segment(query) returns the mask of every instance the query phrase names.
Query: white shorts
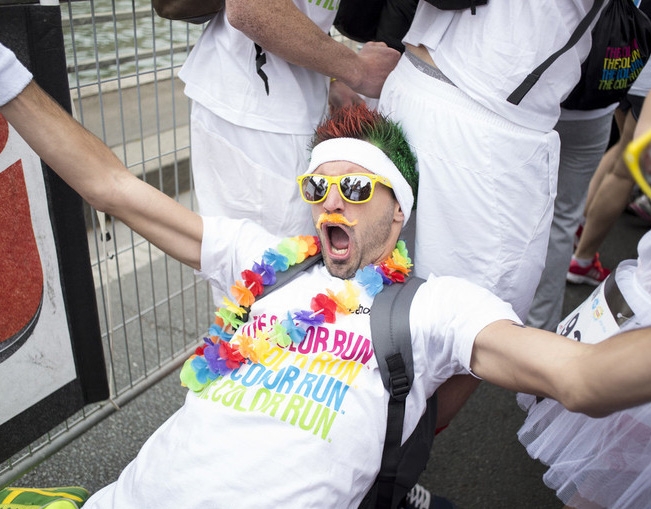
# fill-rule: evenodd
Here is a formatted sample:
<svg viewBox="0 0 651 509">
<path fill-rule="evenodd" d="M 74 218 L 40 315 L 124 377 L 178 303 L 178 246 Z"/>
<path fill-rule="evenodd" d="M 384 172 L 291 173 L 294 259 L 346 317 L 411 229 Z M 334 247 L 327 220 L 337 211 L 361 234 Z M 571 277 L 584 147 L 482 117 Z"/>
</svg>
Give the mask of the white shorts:
<svg viewBox="0 0 651 509">
<path fill-rule="evenodd" d="M 415 265 L 417 275 L 452 275 L 466 278 L 490 290 L 511 304 L 521 319 L 525 319 L 543 269 L 556 190 L 560 142 L 556 131 L 547 133 L 518 126 L 482 106 L 456 87 L 431 77 L 420 71 L 403 56 L 383 87 L 378 108 L 401 123 L 418 158 L 420 175 L 417 209 Z"/>
<path fill-rule="evenodd" d="M 192 143 L 192 167 L 195 190 L 201 215 L 208 216 L 225 216 L 237 219 L 248 218 L 263 226 L 272 233 L 281 236 L 308 235 L 315 234 L 309 205 L 300 198 L 296 177 L 304 172 L 308 164 L 310 136 L 268 132 L 238 126 L 222 119 L 194 101 L 192 109 L 191 129 Z"/>
</svg>

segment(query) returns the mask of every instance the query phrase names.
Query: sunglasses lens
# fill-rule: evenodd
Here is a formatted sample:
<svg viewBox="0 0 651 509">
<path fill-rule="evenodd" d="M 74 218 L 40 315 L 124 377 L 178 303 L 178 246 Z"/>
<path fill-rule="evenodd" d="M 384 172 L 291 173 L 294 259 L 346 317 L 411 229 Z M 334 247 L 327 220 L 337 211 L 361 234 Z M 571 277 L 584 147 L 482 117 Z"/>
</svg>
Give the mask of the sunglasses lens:
<svg viewBox="0 0 651 509">
<path fill-rule="evenodd" d="M 341 192 L 345 198 L 353 202 L 363 202 L 369 199 L 372 193 L 373 183 L 369 177 L 362 175 L 347 175 L 341 179 L 339 185 Z"/>
<path fill-rule="evenodd" d="M 304 198 L 306 201 L 315 203 L 321 201 L 326 194 L 328 186 L 327 180 L 318 176 L 308 176 L 302 180 L 302 190 Z"/>
</svg>

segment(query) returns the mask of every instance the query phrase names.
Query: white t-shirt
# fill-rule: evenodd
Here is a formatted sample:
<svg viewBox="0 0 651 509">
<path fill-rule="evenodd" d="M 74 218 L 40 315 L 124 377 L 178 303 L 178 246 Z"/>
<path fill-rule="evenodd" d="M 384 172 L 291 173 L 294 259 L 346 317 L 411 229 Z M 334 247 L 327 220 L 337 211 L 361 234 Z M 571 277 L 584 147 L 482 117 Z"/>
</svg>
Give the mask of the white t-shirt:
<svg viewBox="0 0 651 509">
<path fill-rule="evenodd" d="M 155 432 L 117 482 L 103 489 L 85 505 L 90 508 L 167 507 L 330 507 L 334 508 L 357 507 L 378 473 L 386 427 L 388 395 L 384 389 L 370 338 L 369 308 L 373 300 L 362 292 L 358 311 L 346 316 L 337 315 L 336 323 L 310 328 L 302 344 L 284 349 L 278 347 L 260 364 L 248 364 L 216 381 L 199 393 L 190 392 L 183 407 Z M 480 329 L 499 319 L 518 320 L 509 306 L 479 287 L 454 277 L 431 278 L 417 290 L 410 313 L 414 362 L 414 384 L 407 401 L 404 437 L 409 435 L 423 412 L 426 400 L 445 379 L 457 374 L 468 373 L 473 341 Z M 277 246 L 278 240 L 250 221 L 204 218 L 204 237 L 202 249 L 202 276 L 228 288 L 244 268 L 250 268 L 266 248 Z M 309 308 L 311 299 L 328 288 L 339 293 L 345 282 L 330 275 L 322 264 L 317 264 L 253 305 L 248 322 L 240 330 L 245 332 L 286 318 L 287 312 Z"/>
<path fill-rule="evenodd" d="M 559 0 L 537 1 L 507 0 L 492 1 L 485 7 L 478 7 L 474 16 L 469 9 L 461 11 L 442 11 L 421 0 L 410 28 L 403 41 L 416 46 L 421 44 L 427 48 L 436 66 L 458 87 L 478 102 L 498 114 L 520 125 L 546 132 L 552 130 L 560 115 L 560 103 L 568 95 L 580 78 L 580 65 L 587 55 L 591 45 L 590 27 L 578 43 L 557 59 L 543 74 L 535 85 L 517 106 L 505 100 L 516 89 L 529 73 L 565 44 L 578 24 L 593 4 L 593 0 Z"/>
<path fill-rule="evenodd" d="M 179 76 L 186 84 L 185 94 L 222 118 L 237 125 L 254 129 L 282 133 L 311 135 L 315 126 L 321 121 L 326 111 L 329 79 L 322 74 L 291 64 L 266 50 L 266 63 L 261 68 L 268 77 L 269 95 L 265 92 L 264 82 L 256 72 L 256 52 L 253 41 L 231 26 L 224 11 L 210 22 L 181 69 Z M 296 7 L 326 33 L 330 30 L 336 14 L 338 3 L 331 0 L 316 2 L 308 0 L 293 0 Z"/>
</svg>

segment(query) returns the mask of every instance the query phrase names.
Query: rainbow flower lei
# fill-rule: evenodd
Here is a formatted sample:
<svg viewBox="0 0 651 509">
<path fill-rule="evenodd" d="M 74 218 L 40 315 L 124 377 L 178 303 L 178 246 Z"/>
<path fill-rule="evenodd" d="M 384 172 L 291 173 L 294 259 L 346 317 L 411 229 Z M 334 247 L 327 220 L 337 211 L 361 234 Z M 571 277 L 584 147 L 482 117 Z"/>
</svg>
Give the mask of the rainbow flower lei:
<svg viewBox="0 0 651 509">
<path fill-rule="evenodd" d="M 276 273 L 285 271 L 290 267 L 320 252 L 320 242 L 317 236 L 297 236 L 283 239 L 275 249 L 266 249 L 260 262 L 254 264 L 251 270 L 244 270 L 241 274 L 242 278 L 230 288 L 234 301 L 224 297 L 224 305 L 217 309 L 215 321 L 204 338 L 204 342 L 185 363 L 180 374 L 182 385 L 196 392 L 200 391 L 219 376 L 224 376 L 248 362 L 257 363 L 267 355 L 273 345 L 283 348 L 302 343 L 307 334 L 307 328 L 325 323 L 335 323 L 337 314 L 346 315 L 358 308 L 361 288 L 371 297 L 382 291 L 384 284 L 403 283 L 413 266 L 404 241 L 398 241 L 390 256 L 379 265 L 369 265 L 357 271 L 353 280 L 344 280 L 344 289 L 336 294 L 328 288 L 311 299 L 310 310 L 288 311 L 284 319 L 262 330 L 256 330 L 253 336 L 238 333 L 238 328 L 246 322 L 252 305 L 257 297 L 263 294 L 264 286 L 276 283 Z"/>
</svg>

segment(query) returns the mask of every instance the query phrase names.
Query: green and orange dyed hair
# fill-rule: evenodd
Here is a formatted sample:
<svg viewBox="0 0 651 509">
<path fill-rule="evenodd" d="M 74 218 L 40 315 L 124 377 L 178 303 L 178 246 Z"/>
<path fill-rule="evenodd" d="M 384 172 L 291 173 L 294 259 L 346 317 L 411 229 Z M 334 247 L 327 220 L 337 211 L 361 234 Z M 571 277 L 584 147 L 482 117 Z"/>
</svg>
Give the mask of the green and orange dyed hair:
<svg viewBox="0 0 651 509">
<path fill-rule="evenodd" d="M 372 144 L 384 152 L 396 166 L 412 189 L 414 197 L 414 206 L 415 208 L 418 186 L 418 173 L 416 167 L 416 158 L 409 145 L 402 129 L 399 124 L 375 110 L 371 110 L 364 104 L 341 108 L 336 110 L 316 128 L 310 146 L 310 150 L 320 143 L 330 139 L 341 138 L 351 138 L 363 140 Z"/>
</svg>

